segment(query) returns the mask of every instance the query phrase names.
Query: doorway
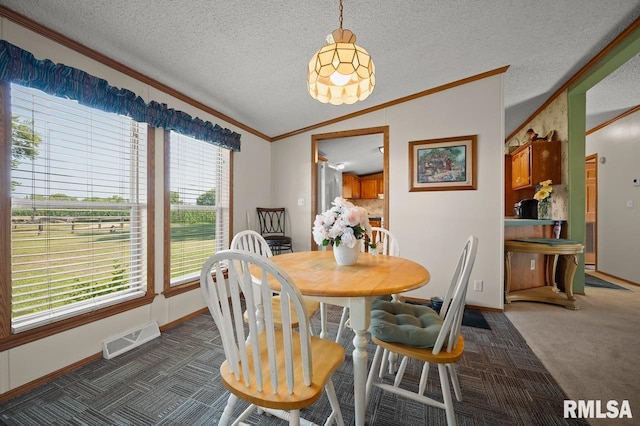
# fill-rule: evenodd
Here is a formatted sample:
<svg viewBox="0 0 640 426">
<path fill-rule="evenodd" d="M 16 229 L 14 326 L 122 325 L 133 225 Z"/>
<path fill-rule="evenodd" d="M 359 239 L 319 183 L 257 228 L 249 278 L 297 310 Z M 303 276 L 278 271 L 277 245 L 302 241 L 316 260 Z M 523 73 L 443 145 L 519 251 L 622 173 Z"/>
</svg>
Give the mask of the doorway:
<svg viewBox="0 0 640 426">
<path fill-rule="evenodd" d="M 333 139 L 345 139 L 345 149 L 348 150 L 356 145 L 355 141 L 358 137 L 381 134 L 382 138 L 382 147 L 379 152 L 383 158 L 383 185 L 384 190 L 383 209 L 383 217 L 385 221 L 384 227 L 388 228 L 389 220 L 389 161 L 388 157 L 389 153 L 389 126 L 376 127 L 359 129 L 319 134 L 312 135 L 311 142 L 311 180 L 312 184 L 311 195 L 311 223 L 313 223 L 318 212 L 318 172 L 319 152 L 318 147 L 321 142 Z M 317 246 L 312 238 L 311 243 L 311 250 L 317 250 Z M 358 156 L 358 151 L 355 149 L 350 149 L 354 158 Z"/>
<path fill-rule="evenodd" d="M 597 253 L 597 158 L 597 154 L 593 154 L 586 157 L 585 166 L 585 206 L 586 210 L 585 217 L 586 226 L 585 233 L 585 266 L 589 269 L 597 269 L 596 265 Z"/>
</svg>

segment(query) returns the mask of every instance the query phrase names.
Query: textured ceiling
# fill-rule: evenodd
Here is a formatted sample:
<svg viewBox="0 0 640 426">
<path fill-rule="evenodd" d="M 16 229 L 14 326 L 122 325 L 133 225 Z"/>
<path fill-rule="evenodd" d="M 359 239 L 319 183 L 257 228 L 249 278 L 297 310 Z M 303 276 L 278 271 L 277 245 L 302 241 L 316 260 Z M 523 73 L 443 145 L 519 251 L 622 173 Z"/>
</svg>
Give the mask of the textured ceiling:
<svg viewBox="0 0 640 426">
<path fill-rule="evenodd" d="M 640 15 L 640 0 L 508 0 L 415 0 L 395 1 L 365 0 L 344 2 L 344 26 L 357 34 L 357 43 L 369 51 L 376 65 L 376 88 L 368 99 L 353 105 L 334 106 L 314 101 L 306 92 L 306 69 L 309 59 L 322 45 L 327 34 L 338 27 L 338 0 L 261 1 L 144 0 L 0 0 L 0 4 L 187 95 L 270 138 L 458 80 L 509 65 L 505 80 L 505 135 L 511 133 L 560 87 Z M 638 105 L 639 60 L 634 60 L 628 70 L 610 78 L 616 94 L 605 87 L 592 89 L 593 96 L 604 96 L 607 102 L 589 99 L 589 117 L 602 117 Z M 630 79 L 637 81 L 632 91 L 624 87 Z"/>
</svg>

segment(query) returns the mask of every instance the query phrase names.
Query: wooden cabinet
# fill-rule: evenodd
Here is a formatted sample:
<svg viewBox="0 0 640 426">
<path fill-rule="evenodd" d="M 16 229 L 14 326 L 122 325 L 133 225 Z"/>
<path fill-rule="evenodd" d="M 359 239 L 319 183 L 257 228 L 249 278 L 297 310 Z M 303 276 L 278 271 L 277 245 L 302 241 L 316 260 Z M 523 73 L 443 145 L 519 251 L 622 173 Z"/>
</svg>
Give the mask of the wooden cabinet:
<svg viewBox="0 0 640 426">
<path fill-rule="evenodd" d="M 511 183 L 512 189 L 518 189 L 530 186 L 531 182 L 531 178 L 529 165 L 530 155 L 530 147 L 526 147 L 526 148 L 516 153 L 512 154 L 511 166 L 512 170 L 512 179 Z"/>
<path fill-rule="evenodd" d="M 357 175 L 349 174 L 343 174 L 342 177 L 343 182 L 343 186 L 342 197 L 346 199 L 357 199 L 361 198 L 360 180 Z"/>
<path fill-rule="evenodd" d="M 361 189 L 361 199 L 376 199 L 378 192 L 378 183 L 376 179 L 360 179 Z"/>
<path fill-rule="evenodd" d="M 378 199 L 378 194 L 383 193 L 383 185 L 381 185 L 383 173 L 376 173 L 376 174 L 363 176 L 360 177 L 360 183 L 361 189 L 360 194 L 360 198 L 365 199 Z"/>
<path fill-rule="evenodd" d="M 504 190 L 505 196 L 505 211 L 504 213 L 505 217 L 509 217 L 514 216 L 514 204 L 522 198 L 531 198 L 530 194 L 524 194 L 525 190 L 521 191 L 513 190 L 512 187 L 512 158 L 510 154 L 505 154 L 504 162 L 505 170 Z"/>
<path fill-rule="evenodd" d="M 561 148 L 560 141 L 538 141 L 536 142 L 529 142 L 515 150 L 511 155 L 511 187 L 515 190 L 534 187 L 542 181 L 551 179 L 554 184 L 561 184 Z"/>
</svg>

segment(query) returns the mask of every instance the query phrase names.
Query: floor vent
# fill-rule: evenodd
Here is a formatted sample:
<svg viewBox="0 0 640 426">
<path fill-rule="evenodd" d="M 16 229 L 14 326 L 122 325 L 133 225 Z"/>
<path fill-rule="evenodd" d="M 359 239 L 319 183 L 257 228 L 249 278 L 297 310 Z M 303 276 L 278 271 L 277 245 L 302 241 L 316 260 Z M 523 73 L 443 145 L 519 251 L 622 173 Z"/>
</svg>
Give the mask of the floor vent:
<svg viewBox="0 0 640 426">
<path fill-rule="evenodd" d="M 103 342 L 103 357 L 106 359 L 110 359 L 139 346 L 151 340 L 160 336 L 160 331 L 157 322 L 151 322 L 139 328 L 130 331 L 123 335 L 111 338 Z"/>
</svg>

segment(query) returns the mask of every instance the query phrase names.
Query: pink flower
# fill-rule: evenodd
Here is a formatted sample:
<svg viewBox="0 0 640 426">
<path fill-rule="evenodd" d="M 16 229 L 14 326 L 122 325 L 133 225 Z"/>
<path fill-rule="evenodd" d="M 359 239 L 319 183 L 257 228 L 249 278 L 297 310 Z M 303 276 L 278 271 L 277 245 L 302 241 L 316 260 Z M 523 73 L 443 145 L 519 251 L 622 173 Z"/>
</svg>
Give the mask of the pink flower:
<svg viewBox="0 0 640 426">
<path fill-rule="evenodd" d="M 361 213 L 359 209 L 355 207 L 346 210 L 343 215 L 343 217 L 347 225 L 351 226 L 355 226 L 361 223 Z"/>
<path fill-rule="evenodd" d="M 354 205 L 350 202 L 338 196 L 333 202 L 333 206 L 327 211 L 320 214 L 316 215 L 313 225 L 312 232 L 314 240 L 317 244 L 323 245 L 332 244 L 344 244 L 351 248 L 355 246 L 358 239 L 364 238 L 367 234 L 371 235 L 371 229 L 368 219 L 368 215 L 365 209 Z"/>
</svg>

